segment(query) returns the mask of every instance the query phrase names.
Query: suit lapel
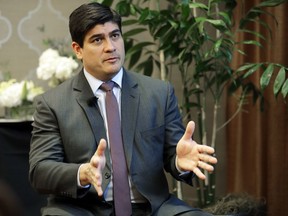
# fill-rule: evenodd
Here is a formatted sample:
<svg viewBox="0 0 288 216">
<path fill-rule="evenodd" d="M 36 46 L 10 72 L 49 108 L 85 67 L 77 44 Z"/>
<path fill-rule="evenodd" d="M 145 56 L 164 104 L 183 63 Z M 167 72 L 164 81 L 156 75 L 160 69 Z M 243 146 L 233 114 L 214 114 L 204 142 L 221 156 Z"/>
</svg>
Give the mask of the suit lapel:
<svg viewBox="0 0 288 216">
<path fill-rule="evenodd" d="M 130 168 L 131 161 L 132 159 L 133 141 L 135 133 L 137 118 L 139 100 L 139 96 L 138 85 L 135 79 L 128 73 L 124 70 L 122 83 L 121 102 L 121 117 L 122 131 L 123 141 L 127 159 L 128 167 Z M 101 138 L 105 138 L 107 140 L 103 118 L 102 117 L 97 103 L 97 99 L 94 95 L 90 87 L 88 82 L 85 77 L 82 70 L 79 74 L 73 87 L 73 89 L 76 95 L 76 99 L 81 107 L 82 107 L 90 124 L 97 144 L 99 143 Z M 111 171 L 111 164 L 110 160 L 106 160 L 107 169 Z M 105 154 L 106 158 L 110 158 L 109 148 L 106 148 Z"/>
<path fill-rule="evenodd" d="M 134 138 L 137 119 L 138 108 L 139 100 L 139 96 L 138 85 L 131 75 L 124 70 L 122 83 L 121 104 L 121 115 L 122 133 L 124 146 L 126 153 L 126 157 L 128 164 L 128 168 L 130 168 L 130 166 L 132 158 L 133 142 Z"/>
<path fill-rule="evenodd" d="M 103 138 L 107 140 L 105 128 L 103 119 L 97 103 L 97 99 L 94 95 L 90 87 L 88 82 L 85 77 L 83 71 L 81 71 L 75 84 L 73 88 L 76 94 L 76 99 L 79 104 L 83 109 L 90 124 L 94 135 L 95 140 L 97 144 L 99 143 L 101 138 Z M 106 160 L 106 164 L 108 169 L 111 170 L 111 165 L 110 160 Z M 107 147 L 105 153 L 106 158 L 110 157 L 109 149 Z"/>
</svg>

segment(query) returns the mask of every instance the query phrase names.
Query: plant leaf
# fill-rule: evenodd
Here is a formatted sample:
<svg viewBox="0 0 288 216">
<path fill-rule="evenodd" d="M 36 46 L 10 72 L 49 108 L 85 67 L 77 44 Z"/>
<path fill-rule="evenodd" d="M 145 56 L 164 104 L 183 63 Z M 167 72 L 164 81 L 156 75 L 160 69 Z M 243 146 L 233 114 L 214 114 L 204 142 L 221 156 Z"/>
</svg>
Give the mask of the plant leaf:
<svg viewBox="0 0 288 216">
<path fill-rule="evenodd" d="M 148 31 L 144 28 L 135 28 L 137 29 L 132 29 L 124 33 L 123 36 L 125 38 L 136 35 L 143 32 Z"/>
<path fill-rule="evenodd" d="M 154 35 L 155 38 L 163 37 L 163 35 L 167 34 L 167 33 L 171 27 L 169 24 L 167 24 L 159 28 L 155 34 Z"/>
<path fill-rule="evenodd" d="M 153 58 L 151 55 L 147 60 L 143 62 L 138 65 L 137 64 L 136 71 L 142 71 L 143 69 L 143 73 L 148 76 L 151 76 L 153 72 Z"/>
<path fill-rule="evenodd" d="M 257 6 L 262 7 L 274 7 L 279 5 L 285 2 L 287 2 L 287 0 L 267 0 L 262 2 Z"/>
<path fill-rule="evenodd" d="M 243 32 L 247 33 L 252 34 L 264 40 L 266 40 L 266 39 L 262 34 L 258 32 L 245 29 L 240 29 L 239 32 Z"/>
<path fill-rule="evenodd" d="M 153 59 L 154 58 L 150 57 L 149 56 L 148 61 L 147 60 L 144 68 L 144 75 L 151 76 L 153 72 Z"/>
<path fill-rule="evenodd" d="M 288 78 L 283 85 L 282 88 L 281 92 L 284 98 L 287 96 L 288 92 Z"/>
<path fill-rule="evenodd" d="M 120 1 L 118 4 L 117 2 L 116 9 L 121 16 L 126 17 L 124 16 L 129 16 L 130 14 L 130 4 L 125 1 Z"/>
<path fill-rule="evenodd" d="M 252 63 L 246 63 L 248 64 L 243 65 L 236 70 L 236 72 L 239 72 L 244 71 L 254 66 L 256 64 Z"/>
<path fill-rule="evenodd" d="M 272 76 L 274 70 L 274 66 L 273 64 L 269 64 L 267 68 L 265 70 L 260 79 L 260 85 L 262 89 L 262 90 L 266 88 L 268 85 Z"/>
<path fill-rule="evenodd" d="M 130 60 L 129 63 L 129 68 L 131 68 L 135 65 L 136 65 L 140 58 L 142 54 L 142 49 L 137 50 L 132 56 L 131 54 L 131 56 L 129 60 Z"/>
<path fill-rule="evenodd" d="M 194 8 L 198 8 L 206 10 L 208 10 L 208 9 L 207 5 L 206 5 L 202 3 L 198 3 L 192 2 L 194 3 L 190 3 L 189 6 L 191 9 Z"/>
<path fill-rule="evenodd" d="M 138 20 L 132 19 L 128 19 L 130 20 L 123 20 L 122 22 L 122 26 L 127 26 L 132 25 L 138 23 Z"/>
<path fill-rule="evenodd" d="M 212 20 L 214 19 L 207 19 L 206 22 L 208 22 L 212 24 L 217 27 L 222 27 L 227 28 L 226 23 L 222 20 L 218 19 Z"/>
<path fill-rule="evenodd" d="M 219 16 L 220 14 L 223 18 L 224 22 L 228 24 L 230 27 L 231 23 L 231 19 L 229 15 L 228 14 L 228 13 L 223 12 L 219 12 Z"/>
<path fill-rule="evenodd" d="M 113 0 L 103 0 L 102 3 L 104 5 L 111 7 L 111 6 L 113 2 Z"/>
<path fill-rule="evenodd" d="M 259 69 L 259 66 L 260 68 L 263 64 L 261 62 L 260 64 L 256 64 L 247 71 L 243 76 L 243 78 L 246 78 L 252 74 Z"/>
<path fill-rule="evenodd" d="M 217 53 L 219 50 L 222 44 L 223 39 L 220 39 L 216 41 L 213 47 L 214 51 Z"/>
<path fill-rule="evenodd" d="M 181 12 L 181 16 L 182 18 L 180 19 L 185 20 L 189 17 L 190 12 L 190 8 L 189 7 L 188 2 L 182 2 Z"/>
<path fill-rule="evenodd" d="M 247 40 L 249 41 L 246 40 L 239 43 L 240 44 L 255 45 L 259 47 L 262 47 L 262 44 L 260 42 L 253 40 Z"/>
<path fill-rule="evenodd" d="M 136 45 L 132 47 L 130 47 L 132 48 L 128 50 L 126 54 L 126 58 L 129 59 L 132 55 L 145 47 L 145 46 L 154 45 L 154 43 L 150 42 L 143 42 L 139 43 Z"/>
<path fill-rule="evenodd" d="M 281 67 L 280 71 L 279 71 L 274 83 L 273 92 L 275 96 L 278 94 L 285 80 L 285 68 L 283 67 Z"/>
</svg>

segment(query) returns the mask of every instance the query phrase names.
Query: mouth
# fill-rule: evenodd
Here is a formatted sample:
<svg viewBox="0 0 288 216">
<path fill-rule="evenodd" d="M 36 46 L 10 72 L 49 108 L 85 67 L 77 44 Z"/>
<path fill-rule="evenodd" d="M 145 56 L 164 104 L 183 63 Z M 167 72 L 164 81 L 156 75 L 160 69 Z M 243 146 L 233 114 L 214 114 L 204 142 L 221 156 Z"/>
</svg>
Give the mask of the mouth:
<svg viewBox="0 0 288 216">
<path fill-rule="evenodd" d="M 104 60 L 105 62 L 114 63 L 120 59 L 119 57 L 110 57 L 108 58 L 107 58 Z"/>
</svg>

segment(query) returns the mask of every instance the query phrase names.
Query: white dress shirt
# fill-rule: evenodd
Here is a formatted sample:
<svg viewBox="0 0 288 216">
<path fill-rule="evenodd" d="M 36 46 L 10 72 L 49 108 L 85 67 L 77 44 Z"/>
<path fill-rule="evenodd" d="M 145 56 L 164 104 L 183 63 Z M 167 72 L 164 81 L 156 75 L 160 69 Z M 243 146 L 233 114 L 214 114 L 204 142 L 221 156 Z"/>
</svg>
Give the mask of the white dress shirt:
<svg viewBox="0 0 288 216">
<path fill-rule="evenodd" d="M 106 93 L 102 90 L 98 88 L 102 85 L 103 81 L 97 79 L 89 73 L 84 69 L 84 74 L 95 96 L 97 97 L 97 101 L 101 114 L 103 118 L 107 136 L 106 136 L 108 140 L 107 139 L 108 148 L 110 148 L 109 145 L 109 141 L 106 112 L 105 103 L 105 97 Z M 120 117 L 121 119 L 121 91 L 122 85 L 123 69 L 121 68 L 120 70 L 112 80 L 113 81 L 117 84 L 113 87 L 113 92 L 117 99 L 118 103 Z M 137 191 L 131 181 L 130 175 L 128 174 L 130 188 L 131 202 L 137 203 L 146 202 L 145 198 Z M 104 197 L 106 201 L 112 201 L 113 199 L 113 194 L 112 192 L 113 184 L 111 180 L 107 188 L 104 192 Z M 80 184 L 79 175 L 79 170 L 78 172 L 78 185 L 81 186 Z M 113 174 L 112 172 L 111 179 L 113 179 Z M 111 157 L 110 159 L 110 160 L 112 164 Z"/>
</svg>

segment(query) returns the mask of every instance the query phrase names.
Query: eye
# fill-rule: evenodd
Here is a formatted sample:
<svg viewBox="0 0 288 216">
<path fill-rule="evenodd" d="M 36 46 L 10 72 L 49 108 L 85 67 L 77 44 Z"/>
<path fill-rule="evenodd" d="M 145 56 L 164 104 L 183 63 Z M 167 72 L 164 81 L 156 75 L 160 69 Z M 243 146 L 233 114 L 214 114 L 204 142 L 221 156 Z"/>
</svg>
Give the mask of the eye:
<svg viewBox="0 0 288 216">
<path fill-rule="evenodd" d="M 113 33 L 111 36 L 112 39 L 114 40 L 119 38 L 120 37 L 120 33 Z"/>
<path fill-rule="evenodd" d="M 102 42 L 102 38 L 98 37 L 94 38 L 93 42 L 94 42 L 98 44 Z"/>
</svg>

